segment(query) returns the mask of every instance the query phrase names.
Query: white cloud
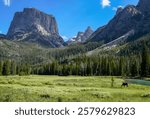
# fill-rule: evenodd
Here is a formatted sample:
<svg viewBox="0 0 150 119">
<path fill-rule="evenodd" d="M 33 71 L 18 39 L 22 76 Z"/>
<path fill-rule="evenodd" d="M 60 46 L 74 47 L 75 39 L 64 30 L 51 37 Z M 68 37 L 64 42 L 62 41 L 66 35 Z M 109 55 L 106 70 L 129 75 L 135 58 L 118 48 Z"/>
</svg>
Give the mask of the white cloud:
<svg viewBox="0 0 150 119">
<path fill-rule="evenodd" d="M 66 36 L 61 36 L 64 40 L 64 41 L 68 40 L 68 37 Z"/>
<path fill-rule="evenodd" d="M 0 32 L 1 33 L 2 33 L 1 29 Z"/>
<path fill-rule="evenodd" d="M 11 0 L 3 0 L 5 6 L 10 6 L 11 2 Z"/>
<path fill-rule="evenodd" d="M 111 6 L 111 4 L 110 0 L 101 0 L 101 4 L 103 8 L 110 6 Z"/>
</svg>

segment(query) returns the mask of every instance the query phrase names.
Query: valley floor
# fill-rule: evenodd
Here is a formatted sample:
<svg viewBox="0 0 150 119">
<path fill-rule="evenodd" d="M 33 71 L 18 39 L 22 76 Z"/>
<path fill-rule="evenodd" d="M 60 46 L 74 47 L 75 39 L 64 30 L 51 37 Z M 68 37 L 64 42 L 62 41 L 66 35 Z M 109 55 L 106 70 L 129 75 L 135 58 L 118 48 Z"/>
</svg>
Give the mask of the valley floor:
<svg viewBox="0 0 150 119">
<path fill-rule="evenodd" d="M 143 102 L 150 102 L 150 86 L 139 85 L 133 84 L 129 84 L 129 87 L 121 87 L 121 85 L 123 81 L 122 79 L 118 77 L 114 77 L 114 87 L 111 87 L 111 77 L 104 77 L 94 76 L 90 77 L 70 76 L 66 77 L 60 76 L 42 76 L 32 75 L 30 76 L 1 76 L 0 79 L 0 101 L 3 102 L 119 102 L 134 102 L 138 101 Z"/>
</svg>

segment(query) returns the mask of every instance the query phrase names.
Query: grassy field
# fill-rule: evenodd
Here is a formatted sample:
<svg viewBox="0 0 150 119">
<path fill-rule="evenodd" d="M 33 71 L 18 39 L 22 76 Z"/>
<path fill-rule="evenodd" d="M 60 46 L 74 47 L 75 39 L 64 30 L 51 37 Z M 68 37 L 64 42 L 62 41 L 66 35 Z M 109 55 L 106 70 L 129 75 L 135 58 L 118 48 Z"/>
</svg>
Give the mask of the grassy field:
<svg viewBox="0 0 150 119">
<path fill-rule="evenodd" d="M 68 76 L 69 77 L 51 76 L 37 76 L 33 75 L 35 76 L 16 76 L 0 77 L 0 101 L 3 102 L 56 102 L 108 102 L 118 102 L 116 101 L 123 102 L 134 102 L 138 101 L 143 102 L 150 102 L 150 86 L 137 85 L 133 84 L 129 84 L 129 87 L 121 87 L 123 80 L 120 78 L 115 77 L 114 80 L 114 87 L 111 87 L 111 77 L 95 77 L 97 76 L 90 77 Z"/>
</svg>

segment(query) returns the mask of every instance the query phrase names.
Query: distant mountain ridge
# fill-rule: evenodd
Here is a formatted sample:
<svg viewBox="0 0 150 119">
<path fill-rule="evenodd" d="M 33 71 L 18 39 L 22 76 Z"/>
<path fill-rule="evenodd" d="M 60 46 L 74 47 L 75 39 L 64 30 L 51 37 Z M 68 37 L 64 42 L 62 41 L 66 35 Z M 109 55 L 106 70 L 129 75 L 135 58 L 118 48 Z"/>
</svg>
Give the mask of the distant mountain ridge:
<svg viewBox="0 0 150 119">
<path fill-rule="evenodd" d="M 7 37 L 11 39 L 11 40 L 18 41 L 22 41 L 38 43 L 40 45 L 51 47 L 59 47 L 63 46 L 64 41 L 63 40 L 59 34 L 58 30 L 57 23 L 54 16 L 46 14 L 34 8 L 26 8 L 22 11 L 24 12 L 16 12 L 14 16 L 13 21 L 12 21 L 9 29 L 7 35 Z"/>
<path fill-rule="evenodd" d="M 150 32 L 150 0 L 140 0 L 137 6 L 131 5 L 126 6 L 124 9 L 119 8 L 116 13 L 116 14 L 112 20 L 106 25 L 97 29 L 91 36 L 89 41 L 104 41 L 102 42 L 106 43 L 110 42 L 122 36 L 132 30 L 134 30 L 134 35 L 145 34 Z"/>
<path fill-rule="evenodd" d="M 0 34 L 0 38 L 6 38 L 7 36 L 3 34 Z"/>
<path fill-rule="evenodd" d="M 78 31 L 77 36 L 75 36 L 69 39 L 67 42 L 68 45 L 72 44 L 83 43 L 87 41 L 88 39 L 92 34 L 94 32 L 90 26 L 88 26 L 86 30 L 83 32 L 79 32 Z"/>
</svg>

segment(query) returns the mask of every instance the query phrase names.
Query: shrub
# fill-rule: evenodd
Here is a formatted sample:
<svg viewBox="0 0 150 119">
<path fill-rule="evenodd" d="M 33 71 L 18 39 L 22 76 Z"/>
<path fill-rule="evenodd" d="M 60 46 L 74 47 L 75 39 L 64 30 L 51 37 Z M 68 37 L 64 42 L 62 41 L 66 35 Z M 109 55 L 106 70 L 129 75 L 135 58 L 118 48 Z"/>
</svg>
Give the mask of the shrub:
<svg viewBox="0 0 150 119">
<path fill-rule="evenodd" d="M 150 98 L 150 93 L 144 93 L 146 94 L 142 94 L 141 97 L 145 97 L 146 99 L 146 97 Z"/>
<path fill-rule="evenodd" d="M 58 102 L 62 102 L 62 98 L 60 97 L 58 97 Z"/>
<path fill-rule="evenodd" d="M 43 94 L 39 96 L 42 98 L 47 98 L 45 99 L 50 98 L 50 95 L 48 94 Z"/>
</svg>

